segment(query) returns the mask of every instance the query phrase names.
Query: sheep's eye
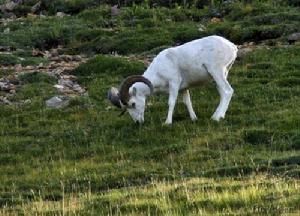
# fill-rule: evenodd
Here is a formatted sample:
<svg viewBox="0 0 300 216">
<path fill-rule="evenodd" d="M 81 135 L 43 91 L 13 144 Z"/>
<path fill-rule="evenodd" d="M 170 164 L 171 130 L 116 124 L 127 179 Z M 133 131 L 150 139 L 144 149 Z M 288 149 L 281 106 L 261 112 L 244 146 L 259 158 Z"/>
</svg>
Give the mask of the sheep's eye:
<svg viewBox="0 0 300 216">
<path fill-rule="evenodd" d="M 134 103 L 132 103 L 131 107 L 132 105 L 132 108 L 135 108 L 136 104 Z"/>
</svg>

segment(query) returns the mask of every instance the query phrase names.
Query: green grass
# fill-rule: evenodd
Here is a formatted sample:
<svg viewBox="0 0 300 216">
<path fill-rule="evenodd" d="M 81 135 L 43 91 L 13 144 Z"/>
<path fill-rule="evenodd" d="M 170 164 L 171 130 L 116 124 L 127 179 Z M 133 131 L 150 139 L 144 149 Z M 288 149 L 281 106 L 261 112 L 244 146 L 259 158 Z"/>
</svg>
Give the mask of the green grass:
<svg viewBox="0 0 300 216">
<path fill-rule="evenodd" d="M 45 101 L 58 93 L 53 86 L 57 80 L 45 74 L 34 73 L 20 76 L 22 85 L 18 87 L 16 95 L 10 97 L 14 105 L 0 105 L 0 215 L 215 215 L 298 215 L 300 211 L 299 205 L 300 149 L 300 77 L 299 73 L 300 51 L 299 45 L 263 48 L 249 54 L 235 63 L 229 75 L 229 80 L 235 91 L 225 120 L 217 123 L 209 119 L 220 101 L 214 83 L 191 90 L 193 104 L 199 119 L 196 123 L 191 121 L 180 97 L 176 106 L 173 125 L 169 127 L 163 125 L 167 112 L 167 97 L 163 95 L 151 97 L 145 115 L 145 123 L 140 126 L 133 123 L 128 114 L 118 117 L 119 111 L 106 100 L 107 90 L 112 86 L 118 86 L 127 75 L 142 74 L 145 69 L 142 59 L 167 47 L 209 34 L 217 33 L 239 42 L 266 39 L 275 31 L 276 41 L 283 40 L 288 33 L 299 29 L 299 17 L 296 8 L 269 1 L 245 5 L 236 3 L 226 8 L 217 8 L 223 17 L 222 23 L 210 23 L 215 12 L 208 7 L 198 10 L 192 7 L 152 8 L 138 5 L 123 8 L 120 17 L 111 19 L 109 6 L 95 7 L 81 11 L 70 17 L 27 18 L 15 21 L 0 27 L 0 45 L 6 45 L 18 49 L 11 54 L 0 54 L 0 65 L 48 63 L 45 59 L 30 56 L 32 47 L 47 49 L 63 44 L 67 53 L 99 53 L 73 71 L 83 86 L 87 87 L 89 96 L 72 98 L 68 107 L 58 110 L 46 108 Z M 108 55 L 111 51 L 134 57 Z M 198 31 L 201 23 L 207 28 L 204 32 Z M 1 71 L 1 77 L 14 71 Z M 6 27 L 11 28 L 9 33 L 3 32 Z M 29 99 L 30 103 L 17 103 Z"/>
<path fill-rule="evenodd" d="M 298 8 L 285 6 L 268 2 L 256 2 L 252 4 L 247 4 L 239 2 L 217 6 L 213 8 L 205 7 L 200 10 L 194 7 L 183 7 L 165 8 L 159 7 L 151 8 L 145 5 L 135 5 L 131 7 L 122 7 L 119 17 L 111 17 L 111 7 L 107 5 L 96 6 L 99 5 L 93 1 L 90 8 L 83 7 L 73 16 L 68 16 L 61 18 L 53 16 L 45 18 L 37 17 L 29 17 L 25 19 L 9 23 L 0 27 L 0 45 L 10 46 L 16 48 L 30 49 L 34 48 L 47 49 L 63 45 L 68 47 L 70 53 L 85 53 L 89 54 L 100 53 L 104 54 L 117 53 L 125 55 L 130 54 L 136 54 L 148 51 L 159 46 L 171 46 L 189 41 L 206 35 L 217 34 L 225 37 L 236 43 L 241 43 L 249 41 L 253 41 L 257 42 L 265 40 L 271 40 L 280 38 L 284 41 L 289 34 L 300 30 Z M 88 2 L 78 1 L 67 1 L 71 4 L 79 6 L 83 3 L 88 5 Z M 221 22 L 216 23 L 212 23 L 210 19 L 216 16 L 221 16 Z M 54 2 L 53 4 L 57 6 L 60 4 Z M 8 32 L 4 30 L 11 30 Z"/>
<path fill-rule="evenodd" d="M 37 65 L 41 63 L 45 64 L 46 62 L 47 64 L 47 60 L 41 57 L 33 57 L 28 54 L 29 53 L 23 54 L 25 53 L 12 52 L 14 53 L 6 54 L 0 54 L 0 65 L 7 66 L 11 66 L 15 65 L 20 64 L 23 66 L 33 65 Z"/>
<path fill-rule="evenodd" d="M 107 89 L 112 85 L 118 84 L 121 79 L 130 74 L 141 73 L 144 68 L 142 63 L 109 56 L 99 56 L 76 69 L 74 73 L 89 90 L 90 98 L 74 99 L 70 106 L 62 110 L 52 110 L 45 107 L 45 100 L 55 94 L 52 84 L 52 80 L 45 77 L 25 77 L 26 83 L 18 92 L 15 100 L 31 98 L 32 103 L 20 106 L 1 106 L 1 136 L 0 140 L 1 150 L 1 195 L 2 210 L 6 208 L 21 212 L 36 205 L 59 205 L 63 197 L 62 186 L 67 197 L 90 193 L 89 197 L 79 198 L 80 213 L 97 212 L 103 207 L 103 212 L 113 211 L 116 215 L 118 210 L 129 214 L 141 214 L 149 211 L 159 214 L 179 214 L 183 212 L 194 213 L 201 209 L 205 212 L 231 212 L 247 211 L 284 212 L 300 211 L 293 200 L 300 197 L 288 193 L 278 198 L 270 196 L 270 188 L 248 188 L 241 183 L 242 191 L 231 194 L 228 188 L 223 192 L 218 190 L 212 193 L 212 200 L 200 201 L 204 198 L 197 197 L 188 203 L 181 201 L 165 200 L 166 204 L 160 203 L 161 197 L 143 198 L 138 201 L 122 201 L 126 196 L 123 191 L 143 194 L 140 187 L 155 181 L 168 181 L 172 188 L 177 180 L 183 179 L 208 177 L 207 182 L 217 178 L 239 177 L 243 183 L 249 174 L 264 173 L 299 179 L 299 114 L 298 110 L 300 89 L 298 82 L 283 81 L 300 79 L 297 71 L 299 59 L 299 47 L 291 47 L 257 51 L 236 64 L 230 74 L 230 81 L 236 92 L 225 120 L 218 123 L 211 121 L 210 117 L 218 102 L 218 96 L 213 83 L 203 88 L 191 90 L 195 109 L 199 117 L 199 121 L 195 123 L 190 122 L 187 112 L 180 102 L 177 106 L 172 127 L 162 126 L 167 112 L 166 96 L 154 97 L 150 99 L 152 105 L 147 109 L 145 125 L 139 126 L 135 125 L 128 115 L 118 117 L 119 111 L 112 108 L 105 98 Z M 100 200 L 114 195 L 110 192 L 103 196 L 99 192 L 118 187 L 134 187 L 119 191 L 121 197 L 111 203 L 112 207 L 107 206 L 110 202 Z M 256 206 L 265 195 L 275 200 L 267 207 Z M 245 189 L 250 197 L 243 200 L 236 199 Z M 290 187 L 284 180 L 280 187 Z M 195 192 L 194 196 L 200 196 L 201 192 Z M 272 205 L 279 206 L 273 210 Z M 177 202 L 184 204 L 177 206 Z"/>
<path fill-rule="evenodd" d="M 257 176 L 253 176 L 243 179 L 237 179 L 227 178 L 221 179 L 191 178 L 174 182 L 164 181 L 158 182 L 154 180 L 147 186 L 139 187 L 130 187 L 122 189 L 114 189 L 95 195 L 88 192 L 64 197 L 64 199 L 59 201 L 51 200 L 43 201 L 39 195 L 32 195 L 36 197 L 36 201 L 25 204 L 18 205 L 16 209 L 20 209 L 26 214 L 59 214 L 62 212 L 73 215 L 154 215 L 250 215 L 275 215 L 282 214 L 287 215 L 292 212 L 299 213 L 299 182 L 291 179 L 285 179 L 274 177 L 261 175 Z M 11 211 L 15 213 L 19 211 Z"/>
</svg>

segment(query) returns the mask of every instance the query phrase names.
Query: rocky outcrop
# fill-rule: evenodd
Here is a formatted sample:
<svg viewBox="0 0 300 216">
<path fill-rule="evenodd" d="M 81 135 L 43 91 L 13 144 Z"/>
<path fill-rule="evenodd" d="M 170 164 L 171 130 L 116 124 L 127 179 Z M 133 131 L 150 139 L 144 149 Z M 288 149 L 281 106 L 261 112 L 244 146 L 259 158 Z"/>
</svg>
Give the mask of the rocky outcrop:
<svg viewBox="0 0 300 216">
<path fill-rule="evenodd" d="M 31 65 L 23 66 L 20 64 L 5 66 L 0 66 L 0 70 L 5 71 L 14 71 L 13 75 L 5 76 L 0 78 L 0 92 L 5 95 L 2 99 L 0 97 L 0 104 L 10 104 L 9 100 L 10 96 L 14 95 L 20 85 L 22 85 L 21 81 L 19 80 L 19 76 L 30 73 L 45 73 L 49 75 L 57 78 L 58 82 L 54 86 L 61 95 L 65 96 L 86 95 L 87 93 L 86 89 L 80 85 L 77 81 L 77 77 L 71 74 L 72 71 L 82 63 L 86 62 L 87 60 L 86 56 L 74 55 L 65 55 L 62 47 L 58 47 L 58 48 L 47 51 L 41 51 L 36 49 L 32 50 L 32 56 L 37 57 L 42 57 L 48 60 L 48 63 L 41 63 L 38 65 Z M 0 47 L 0 53 L 2 49 L 4 53 L 13 53 L 9 47 Z"/>
</svg>

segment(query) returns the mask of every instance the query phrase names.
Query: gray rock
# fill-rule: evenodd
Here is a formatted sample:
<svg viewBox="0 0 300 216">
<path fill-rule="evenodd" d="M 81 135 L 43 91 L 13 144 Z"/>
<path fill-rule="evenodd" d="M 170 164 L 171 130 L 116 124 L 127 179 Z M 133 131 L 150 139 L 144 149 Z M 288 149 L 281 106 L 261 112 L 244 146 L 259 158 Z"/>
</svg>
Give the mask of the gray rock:
<svg viewBox="0 0 300 216">
<path fill-rule="evenodd" d="M 25 99 L 27 100 L 23 100 L 23 104 L 30 104 L 32 101 L 29 99 Z"/>
<path fill-rule="evenodd" d="M 10 32 L 10 28 L 5 28 L 3 32 L 7 34 L 8 33 Z"/>
<path fill-rule="evenodd" d="M 111 7 L 111 14 L 112 16 L 116 16 L 120 15 L 120 8 L 119 10 L 118 5 L 115 5 Z"/>
<path fill-rule="evenodd" d="M 72 88 L 74 84 L 74 82 L 70 80 L 60 79 L 58 83 L 60 85 L 68 87 L 68 88 Z"/>
<path fill-rule="evenodd" d="M 0 91 L 4 91 L 8 92 L 12 90 L 15 90 L 16 89 L 15 85 L 11 83 L 8 81 L 0 81 Z"/>
<path fill-rule="evenodd" d="M 2 96 L 0 96 L 0 104 L 4 104 L 8 105 L 12 104 L 6 97 Z"/>
<path fill-rule="evenodd" d="M 294 33 L 289 35 L 287 38 L 289 43 L 293 43 L 299 41 L 300 41 L 300 32 L 296 33 Z"/>
<path fill-rule="evenodd" d="M 68 15 L 62 12 L 58 12 L 57 11 L 56 16 L 60 18 L 67 16 Z"/>
<path fill-rule="evenodd" d="M 237 55 L 238 60 L 239 59 L 242 58 L 248 54 L 249 53 L 253 51 L 253 48 L 247 47 L 243 48 L 239 48 Z"/>
<path fill-rule="evenodd" d="M 56 109 L 63 108 L 67 106 L 68 106 L 69 102 L 69 97 L 65 96 L 55 96 L 51 98 L 46 101 L 46 105 L 47 107 Z"/>
<path fill-rule="evenodd" d="M 77 55 L 73 56 L 72 60 L 75 61 L 81 62 L 82 61 L 82 57 L 80 55 Z"/>
<path fill-rule="evenodd" d="M 8 2 L 2 5 L 1 6 L 2 11 L 11 11 L 15 9 L 15 7 L 19 4 L 12 1 L 11 1 L 9 2 Z"/>
<path fill-rule="evenodd" d="M 0 46 L 0 52 L 9 52 L 15 49 L 11 48 L 13 47 L 8 46 Z"/>
</svg>

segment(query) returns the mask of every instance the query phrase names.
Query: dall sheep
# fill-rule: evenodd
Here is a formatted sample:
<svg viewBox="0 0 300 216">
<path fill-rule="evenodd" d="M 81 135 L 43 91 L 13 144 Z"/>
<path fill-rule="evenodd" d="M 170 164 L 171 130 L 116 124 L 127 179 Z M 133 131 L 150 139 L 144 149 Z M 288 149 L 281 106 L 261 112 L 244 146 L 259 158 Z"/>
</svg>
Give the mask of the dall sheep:
<svg viewBox="0 0 300 216">
<path fill-rule="evenodd" d="M 168 48 L 162 51 L 156 56 L 143 75 L 138 75 L 130 76 L 124 80 L 119 89 L 112 87 L 108 93 L 108 98 L 112 104 L 120 108 L 125 112 L 127 110 L 134 121 L 140 123 L 144 123 L 144 114 L 146 98 L 153 93 L 160 92 L 165 92 L 169 94 L 168 105 L 168 113 L 165 124 L 172 124 L 172 117 L 178 94 L 182 91 L 183 97 L 183 101 L 186 106 L 192 121 L 198 120 L 193 108 L 189 92 L 189 88 L 200 85 L 211 78 L 215 81 L 220 97 L 220 102 L 216 110 L 212 116 L 212 119 L 218 121 L 222 118 L 224 118 L 233 93 L 233 89 L 227 80 L 228 73 L 236 58 L 237 54 L 237 46 L 223 37 L 217 36 L 209 36 L 192 41 L 176 47 Z"/>
</svg>

